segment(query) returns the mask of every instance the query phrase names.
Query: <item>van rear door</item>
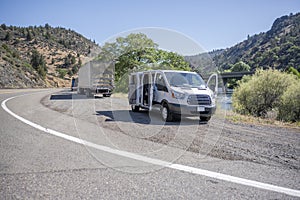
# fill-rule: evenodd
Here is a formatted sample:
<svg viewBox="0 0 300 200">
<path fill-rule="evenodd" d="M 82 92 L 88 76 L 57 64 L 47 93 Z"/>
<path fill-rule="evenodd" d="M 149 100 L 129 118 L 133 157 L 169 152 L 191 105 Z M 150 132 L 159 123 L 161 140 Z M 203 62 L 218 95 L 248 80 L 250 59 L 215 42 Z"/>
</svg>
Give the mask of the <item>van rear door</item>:
<svg viewBox="0 0 300 200">
<path fill-rule="evenodd" d="M 131 74 L 129 78 L 129 91 L 128 96 L 129 104 L 131 105 L 135 105 L 139 106 L 141 102 L 140 101 L 140 93 L 141 93 L 140 89 L 140 85 L 139 74 L 137 73 L 133 73 L 135 74 Z"/>
<path fill-rule="evenodd" d="M 141 102 L 142 107 L 150 110 L 152 109 L 153 93 L 153 83 L 152 76 L 151 72 L 143 72 L 142 76 L 141 77 L 141 96 L 142 104 Z"/>
</svg>

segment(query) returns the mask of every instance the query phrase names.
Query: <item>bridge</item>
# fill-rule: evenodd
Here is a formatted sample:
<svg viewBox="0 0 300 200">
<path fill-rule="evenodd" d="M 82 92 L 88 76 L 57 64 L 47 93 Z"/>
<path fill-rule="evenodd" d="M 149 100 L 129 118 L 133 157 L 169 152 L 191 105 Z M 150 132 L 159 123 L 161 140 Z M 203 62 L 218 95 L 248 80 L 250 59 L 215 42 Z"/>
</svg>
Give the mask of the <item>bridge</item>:
<svg viewBox="0 0 300 200">
<path fill-rule="evenodd" d="M 227 84 L 229 79 L 235 79 L 239 80 L 242 79 L 243 76 L 248 75 L 252 75 L 256 72 L 254 71 L 249 71 L 251 72 L 245 71 L 243 72 L 226 72 L 218 74 L 218 79 L 220 80 L 221 78 L 223 83 L 222 88 L 223 92 L 226 93 L 228 92 Z M 206 77 L 202 77 L 206 80 L 210 79 L 207 77 Z"/>
<path fill-rule="evenodd" d="M 246 71 L 242 72 L 227 72 L 221 73 L 219 74 L 219 78 L 221 78 L 223 82 L 222 88 L 223 86 L 223 92 L 228 92 L 227 84 L 229 79 L 236 79 L 241 80 L 243 76 L 248 75 L 252 75 L 256 72 L 254 71 L 249 71 L 251 72 Z"/>
</svg>

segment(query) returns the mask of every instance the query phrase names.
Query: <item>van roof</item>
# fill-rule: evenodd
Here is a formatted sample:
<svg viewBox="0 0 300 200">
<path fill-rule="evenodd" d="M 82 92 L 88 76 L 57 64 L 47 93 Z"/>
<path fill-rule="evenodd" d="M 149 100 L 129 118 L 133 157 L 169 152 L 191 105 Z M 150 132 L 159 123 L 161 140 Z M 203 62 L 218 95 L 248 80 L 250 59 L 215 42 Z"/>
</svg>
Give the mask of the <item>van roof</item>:
<svg viewBox="0 0 300 200">
<path fill-rule="evenodd" d="M 176 70 L 149 70 L 147 71 L 133 72 L 132 74 L 138 73 L 151 72 L 174 72 L 189 73 L 197 73 L 195 72 L 190 71 Z"/>
</svg>

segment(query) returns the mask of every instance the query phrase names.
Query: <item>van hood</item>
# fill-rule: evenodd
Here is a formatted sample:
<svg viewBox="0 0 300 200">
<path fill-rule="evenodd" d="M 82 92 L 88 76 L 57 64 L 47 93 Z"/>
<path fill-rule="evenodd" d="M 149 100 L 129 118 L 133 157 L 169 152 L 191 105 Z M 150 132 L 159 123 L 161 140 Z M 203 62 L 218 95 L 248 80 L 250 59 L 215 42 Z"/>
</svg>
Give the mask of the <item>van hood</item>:
<svg viewBox="0 0 300 200">
<path fill-rule="evenodd" d="M 196 88 L 182 87 L 172 87 L 170 88 L 176 92 L 183 93 L 187 95 L 196 94 L 204 94 L 212 96 L 211 95 L 214 93 L 207 87 Z"/>
</svg>

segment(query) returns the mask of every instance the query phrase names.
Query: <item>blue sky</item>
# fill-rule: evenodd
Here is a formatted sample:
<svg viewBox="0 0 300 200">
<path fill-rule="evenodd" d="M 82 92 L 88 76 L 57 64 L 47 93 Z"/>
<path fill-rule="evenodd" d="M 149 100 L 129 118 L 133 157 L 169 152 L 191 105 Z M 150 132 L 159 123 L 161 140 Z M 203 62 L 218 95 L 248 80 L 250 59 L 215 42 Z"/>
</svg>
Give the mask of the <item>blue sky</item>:
<svg viewBox="0 0 300 200">
<path fill-rule="evenodd" d="M 56 27 L 58 26 L 71 29 L 100 44 L 104 42 L 112 36 L 122 32 L 143 27 L 158 27 L 177 31 L 192 39 L 198 44 L 206 50 L 210 50 L 229 47 L 247 38 L 247 35 L 251 35 L 269 30 L 274 20 L 283 15 L 300 12 L 300 0 L 205 0 L 187 0 L 183 1 L 155 0 L 151 1 L 135 0 L 87 0 L 83 1 L 75 0 L 32 0 L 20 1 L 12 0 L 0 0 L 0 23 L 18 26 L 41 25 L 48 23 L 52 26 Z"/>
</svg>

